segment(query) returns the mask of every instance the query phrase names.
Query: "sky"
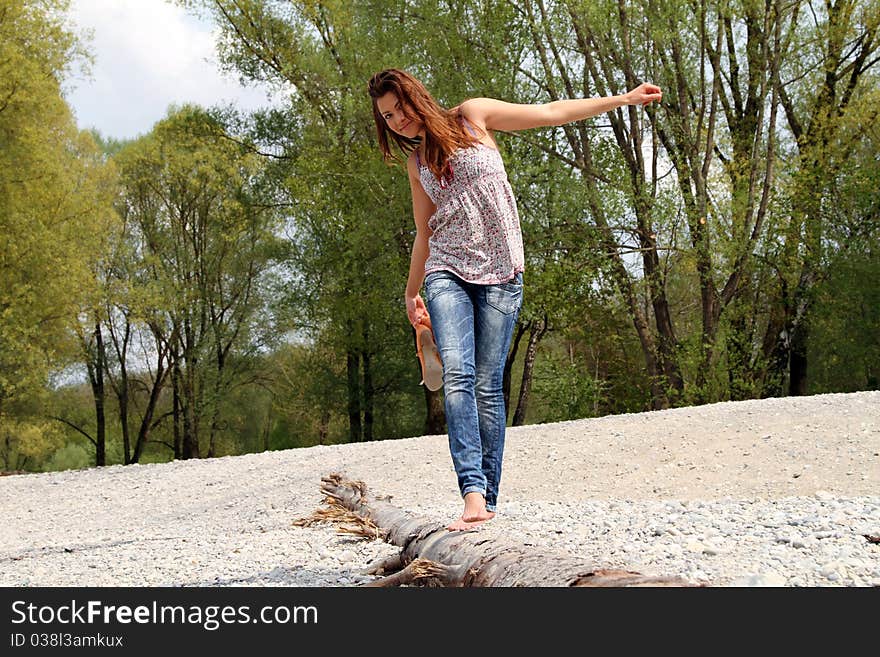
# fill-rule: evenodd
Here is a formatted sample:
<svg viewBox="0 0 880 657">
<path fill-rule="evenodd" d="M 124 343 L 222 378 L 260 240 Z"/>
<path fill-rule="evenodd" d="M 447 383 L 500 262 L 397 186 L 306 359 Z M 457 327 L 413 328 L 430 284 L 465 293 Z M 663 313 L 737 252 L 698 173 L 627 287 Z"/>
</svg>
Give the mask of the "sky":
<svg viewBox="0 0 880 657">
<path fill-rule="evenodd" d="M 103 136 L 129 140 L 147 132 L 166 115 L 169 105 L 190 102 L 206 107 L 231 102 L 242 109 L 251 110 L 271 104 L 265 88 L 241 87 L 234 75 L 223 75 L 217 62 L 214 46 L 213 28 L 208 20 L 195 18 L 179 7 L 164 0 L 70 0 L 70 24 L 79 32 L 88 28 L 94 32 L 86 47 L 95 58 L 89 78 L 79 75 L 67 81 L 66 99 L 73 109 L 80 129 L 96 128 Z"/>
</svg>

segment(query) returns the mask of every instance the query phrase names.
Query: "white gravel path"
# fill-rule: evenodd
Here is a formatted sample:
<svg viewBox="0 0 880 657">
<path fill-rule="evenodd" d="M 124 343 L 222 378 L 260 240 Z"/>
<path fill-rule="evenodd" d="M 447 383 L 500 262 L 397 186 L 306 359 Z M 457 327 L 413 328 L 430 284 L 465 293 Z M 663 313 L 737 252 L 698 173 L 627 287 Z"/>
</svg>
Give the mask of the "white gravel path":
<svg viewBox="0 0 880 657">
<path fill-rule="evenodd" d="M 648 574 L 680 576 L 713 585 L 818 586 L 880 586 L 880 546 L 864 537 L 880 535 L 880 391 L 716 404 L 509 429 L 498 516 L 477 532 L 571 553 L 596 566 L 624 567 Z M 453 519 L 461 510 L 445 436 L 424 437 L 273 452 L 215 459 L 0 477 L 0 586 L 350 586 L 369 579 L 359 573 L 368 563 L 398 551 L 394 546 L 337 535 L 331 527 L 297 528 L 291 522 L 320 506 L 319 478 L 334 471 L 365 482 L 374 494 L 390 494 L 397 506 L 441 522 Z"/>
</svg>

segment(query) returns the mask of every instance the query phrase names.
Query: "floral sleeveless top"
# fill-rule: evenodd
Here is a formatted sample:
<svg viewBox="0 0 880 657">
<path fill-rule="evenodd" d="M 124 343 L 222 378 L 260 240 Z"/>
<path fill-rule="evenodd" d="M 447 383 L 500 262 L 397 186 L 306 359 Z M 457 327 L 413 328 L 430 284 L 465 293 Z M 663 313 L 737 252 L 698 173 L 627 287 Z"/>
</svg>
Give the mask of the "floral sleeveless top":
<svg viewBox="0 0 880 657">
<path fill-rule="evenodd" d="M 449 270 L 470 283 L 493 284 L 507 282 L 524 269 L 523 245 L 517 206 L 499 150 L 480 143 L 471 147 L 459 149 L 450 156 L 451 179 L 438 180 L 426 165 L 417 159 L 421 184 L 437 209 L 427 222 L 432 234 L 429 240 L 429 254 L 425 266 L 425 274 L 440 270 Z"/>
</svg>

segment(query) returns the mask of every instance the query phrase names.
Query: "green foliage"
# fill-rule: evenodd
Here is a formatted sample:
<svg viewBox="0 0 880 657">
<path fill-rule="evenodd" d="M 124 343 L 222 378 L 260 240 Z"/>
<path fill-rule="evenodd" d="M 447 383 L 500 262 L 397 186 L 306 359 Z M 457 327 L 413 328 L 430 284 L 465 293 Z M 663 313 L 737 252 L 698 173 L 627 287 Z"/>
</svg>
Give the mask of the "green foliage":
<svg viewBox="0 0 880 657">
<path fill-rule="evenodd" d="M 858 166 L 840 176 L 827 210 L 830 229 L 828 242 L 829 260 L 827 267 L 828 275 L 815 292 L 815 313 L 810 324 L 810 361 L 816 364 L 810 380 L 810 391 L 814 393 L 880 389 L 880 289 L 876 282 L 880 276 L 880 197 L 877 192 L 880 181 L 880 159 L 877 155 L 880 144 L 880 131 L 874 128 L 855 150 L 854 156 Z"/>
<path fill-rule="evenodd" d="M 61 82 L 83 57 L 75 38 L 62 24 L 66 1 L 4 2 L 0 18 L 0 430 L 4 433 L 6 465 L 20 459 L 35 462 L 57 438 L 38 410 L 22 416 L 21 405 L 31 407 L 40 396 L 52 370 L 76 359 L 78 348 L 72 334 L 80 311 L 94 302 L 97 287 L 93 272 L 104 248 L 104 238 L 112 221 L 113 170 L 102 158 L 89 134 L 79 133 L 61 93 Z"/>
<path fill-rule="evenodd" d="M 549 358 L 540 359 L 534 375 L 534 391 L 540 400 L 540 405 L 530 417 L 532 421 L 540 423 L 570 420 L 598 416 L 600 410 L 605 404 L 607 389 L 607 382 L 592 377 L 579 362 L 567 361 L 560 362 Z"/>
<path fill-rule="evenodd" d="M 44 464 L 44 471 L 57 471 L 75 469 L 84 469 L 94 464 L 94 456 L 83 446 L 79 444 L 68 443 L 63 447 L 54 452 L 49 460 Z"/>
<path fill-rule="evenodd" d="M 875 283 L 880 275 L 880 253 L 875 242 L 873 252 L 868 254 L 851 254 L 836 263 L 833 272 L 817 292 L 817 308 L 811 324 L 811 361 L 816 364 L 811 381 L 811 392 L 816 394 L 826 392 L 848 392 L 880 389 L 880 290 Z"/>
</svg>

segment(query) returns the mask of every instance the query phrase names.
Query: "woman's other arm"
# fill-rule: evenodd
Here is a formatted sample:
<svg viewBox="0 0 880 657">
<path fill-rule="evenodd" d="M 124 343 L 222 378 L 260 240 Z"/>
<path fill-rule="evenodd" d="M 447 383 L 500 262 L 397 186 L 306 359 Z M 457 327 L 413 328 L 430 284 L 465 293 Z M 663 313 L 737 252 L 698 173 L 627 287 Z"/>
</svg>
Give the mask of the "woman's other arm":
<svg viewBox="0 0 880 657">
<path fill-rule="evenodd" d="M 628 105 L 645 105 L 662 99 L 662 90 L 657 86 L 646 82 L 627 93 L 615 96 L 581 99 L 565 99 L 542 104 L 516 104 L 489 98 L 473 98 L 462 103 L 460 107 L 462 114 L 470 121 L 488 130 L 515 131 L 538 127 L 555 126 L 592 117 Z"/>
<path fill-rule="evenodd" d="M 424 281 L 425 263 L 429 254 L 428 240 L 431 234 L 428 224 L 429 219 L 435 211 L 435 206 L 422 187 L 414 154 L 408 158 L 407 167 L 412 196 L 413 213 L 416 227 L 416 236 L 413 244 L 408 278 L 405 295 L 407 313 L 410 323 L 414 326 L 419 323 L 422 315 L 427 316 L 428 312 L 420 295 L 420 290 Z"/>
</svg>

